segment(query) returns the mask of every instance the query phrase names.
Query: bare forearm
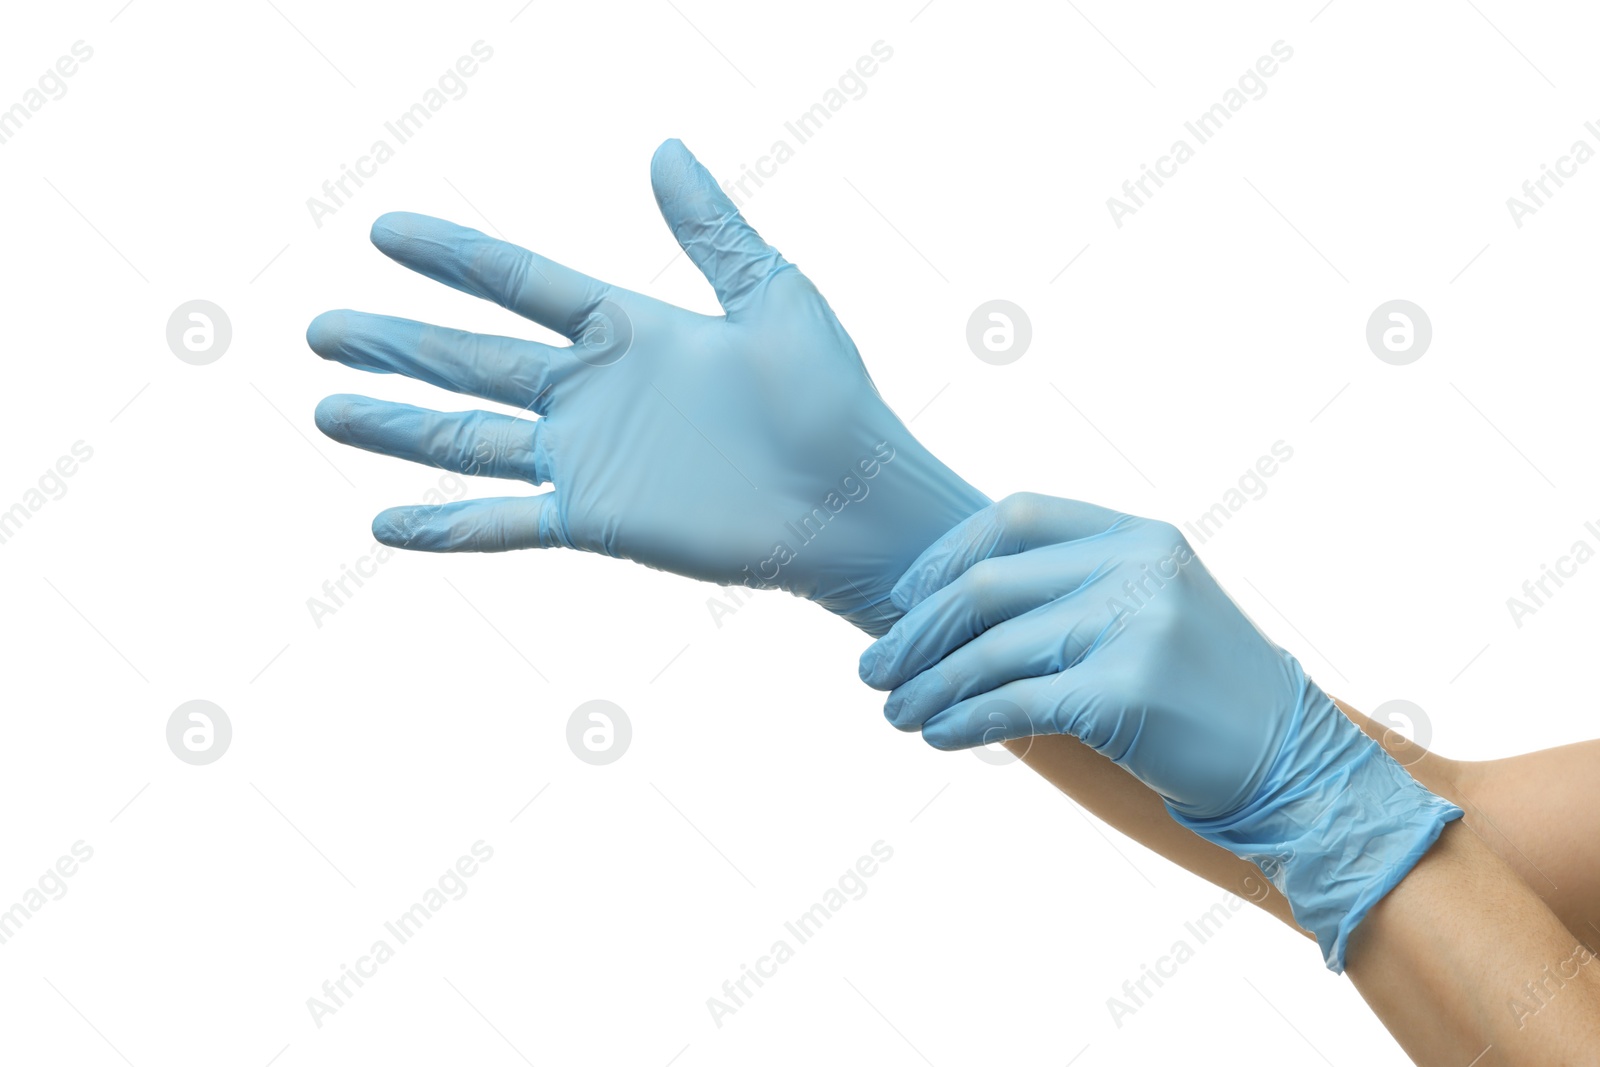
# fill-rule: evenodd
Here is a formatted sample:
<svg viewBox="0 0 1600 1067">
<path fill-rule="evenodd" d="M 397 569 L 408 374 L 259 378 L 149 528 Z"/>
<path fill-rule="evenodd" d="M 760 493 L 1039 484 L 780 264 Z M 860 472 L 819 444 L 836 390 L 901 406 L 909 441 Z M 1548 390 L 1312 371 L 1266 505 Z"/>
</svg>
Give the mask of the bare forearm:
<svg viewBox="0 0 1600 1067">
<path fill-rule="evenodd" d="M 1400 902 L 1376 908 L 1358 930 L 1361 958 L 1353 950 L 1348 973 L 1369 1005 L 1407 1051 L 1422 1063 L 1466 1064 L 1488 1051 L 1478 1063 L 1591 1063 L 1600 1004 L 1600 968 L 1590 953 L 1600 949 L 1600 923 L 1590 915 L 1600 900 L 1600 847 L 1589 823 L 1577 824 L 1571 814 L 1600 809 L 1595 783 L 1600 742 L 1483 763 L 1459 763 L 1429 752 L 1342 704 L 1344 712 L 1395 755 L 1420 782 L 1468 811 L 1392 895 Z M 1298 931 L 1287 903 L 1251 865 L 1176 825 L 1155 793 L 1074 738 L 1057 735 L 1008 744 L 1028 765 L 1107 824 L 1202 878 L 1252 901 Z"/>
<path fill-rule="evenodd" d="M 1255 904 L 1309 938 L 1295 923 L 1286 899 L 1273 888 L 1256 866 L 1205 840 L 1173 821 L 1159 795 L 1071 735 L 1046 735 L 1007 743 L 1007 747 L 1030 767 L 1104 823 L 1192 873 Z"/>
<path fill-rule="evenodd" d="M 1379 1018 L 1417 1063 L 1451 1065 L 1591 1064 L 1600 1048 L 1600 967 L 1590 945 L 1581 944 L 1520 877 L 1463 823 L 1448 826 L 1435 846 L 1356 929 L 1347 959 L 1347 975 Z"/>
<path fill-rule="evenodd" d="M 1468 826 L 1529 885 L 1574 935 L 1590 942 L 1600 938 L 1600 840 L 1595 813 L 1600 812 L 1600 741 L 1591 741 L 1489 761 L 1463 762 L 1444 759 L 1387 730 L 1351 707 L 1340 705 L 1347 715 L 1395 756 L 1424 786 L 1464 809 Z"/>
<path fill-rule="evenodd" d="M 1336 701 L 1345 714 L 1389 751 L 1421 784 L 1467 811 L 1466 822 L 1495 854 L 1516 872 L 1577 938 L 1600 939 L 1600 837 L 1587 813 L 1600 811 L 1600 740 L 1485 762 L 1458 762 L 1428 750 L 1377 723 L 1349 705 Z M 1034 770 L 1106 824 L 1185 869 L 1256 904 L 1298 931 L 1285 899 L 1263 880 L 1257 868 L 1176 825 L 1155 793 L 1071 736 L 1051 735 L 1007 744 Z"/>
<path fill-rule="evenodd" d="M 1592 944 L 1600 937 L 1600 818 L 1600 742 L 1589 742 L 1487 762 L 1462 764 L 1455 802 L 1465 809 L 1468 823 L 1546 902 L 1568 928 Z"/>
</svg>

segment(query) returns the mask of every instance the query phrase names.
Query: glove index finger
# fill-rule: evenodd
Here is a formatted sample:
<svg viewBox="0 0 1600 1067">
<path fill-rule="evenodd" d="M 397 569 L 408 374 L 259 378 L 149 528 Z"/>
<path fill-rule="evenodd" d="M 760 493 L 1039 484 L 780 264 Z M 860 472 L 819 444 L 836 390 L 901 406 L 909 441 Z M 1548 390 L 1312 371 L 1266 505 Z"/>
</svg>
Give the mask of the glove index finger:
<svg viewBox="0 0 1600 1067">
<path fill-rule="evenodd" d="M 995 556 L 1009 555 L 1105 532 L 1128 518 L 1123 513 L 1078 501 L 1025 492 L 1015 493 L 975 513 L 940 537 L 919 556 L 898 581 L 891 592 L 892 603 L 903 613 L 909 611 L 932 593 L 950 584 L 979 561 Z"/>
<path fill-rule="evenodd" d="M 991 556 L 975 563 L 959 576 L 931 593 L 899 619 L 889 631 L 862 654 L 859 673 L 866 685 L 881 689 L 897 689 L 919 673 L 924 672 L 1000 626 L 1080 589 L 1102 566 L 1106 555 L 1097 541 L 1075 539 L 1024 553 Z"/>
<path fill-rule="evenodd" d="M 1094 747 L 1115 717 L 1106 715 L 1097 698 L 1098 680 L 1091 669 L 1075 667 L 1056 675 L 1018 679 L 962 701 L 932 716 L 922 726 L 923 740 L 936 749 L 957 750 L 1047 734 L 1070 733 Z"/>
</svg>

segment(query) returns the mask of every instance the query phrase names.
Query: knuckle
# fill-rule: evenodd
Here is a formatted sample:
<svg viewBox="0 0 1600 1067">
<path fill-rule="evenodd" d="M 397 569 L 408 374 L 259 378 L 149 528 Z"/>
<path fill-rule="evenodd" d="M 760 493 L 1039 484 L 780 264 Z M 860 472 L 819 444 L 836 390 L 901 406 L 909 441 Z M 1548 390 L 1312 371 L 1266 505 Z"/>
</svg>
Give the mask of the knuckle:
<svg viewBox="0 0 1600 1067">
<path fill-rule="evenodd" d="M 1040 494 L 1031 492 L 1017 492 L 1007 496 L 996 505 L 996 517 L 1001 529 L 1009 533 L 1026 535 L 1037 527 L 1042 506 L 1048 498 Z"/>
<path fill-rule="evenodd" d="M 1166 647 L 1177 642 L 1181 642 L 1188 627 L 1188 610 L 1178 597 L 1154 597 L 1141 611 L 1141 628 L 1154 647 Z"/>
<path fill-rule="evenodd" d="M 1164 520 L 1141 519 L 1137 524 L 1128 528 L 1127 538 L 1141 552 L 1155 558 L 1165 558 L 1169 556 L 1186 556 L 1191 552 L 1186 537 L 1177 526 Z"/>
<path fill-rule="evenodd" d="M 982 615 L 994 606 L 1003 596 L 1006 583 L 1004 575 L 1005 569 L 999 559 L 991 557 L 979 561 L 970 567 L 962 579 L 961 600 L 971 609 Z"/>
<path fill-rule="evenodd" d="M 1184 535 L 1178 527 L 1172 523 L 1164 520 L 1149 520 L 1148 527 L 1150 534 L 1158 543 L 1170 548 L 1178 545 L 1187 543 Z"/>
<path fill-rule="evenodd" d="M 469 275 L 485 280 L 492 286 L 497 284 L 502 292 L 489 294 L 500 298 L 523 295 L 533 265 L 531 252 L 518 246 L 496 241 L 476 242 L 469 262 L 464 265 Z"/>
</svg>

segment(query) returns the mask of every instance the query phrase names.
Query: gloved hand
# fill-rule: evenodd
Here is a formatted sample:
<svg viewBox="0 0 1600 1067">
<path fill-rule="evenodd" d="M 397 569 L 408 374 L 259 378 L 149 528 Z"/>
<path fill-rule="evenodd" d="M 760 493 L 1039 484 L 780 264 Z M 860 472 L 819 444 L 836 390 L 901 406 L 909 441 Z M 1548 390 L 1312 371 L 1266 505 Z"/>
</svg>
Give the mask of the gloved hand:
<svg viewBox="0 0 1600 1067">
<path fill-rule="evenodd" d="M 570 339 L 568 348 L 347 311 L 324 313 L 310 324 L 307 341 L 318 354 L 363 370 L 401 374 L 544 416 L 537 420 L 481 411 L 444 413 L 350 395 L 327 397 L 315 411 L 321 431 L 341 443 L 465 473 L 552 484 L 549 493 L 388 509 L 375 519 L 372 532 L 385 545 L 429 551 L 485 551 L 558 546 L 599 552 L 719 584 L 784 588 L 879 634 L 893 621 L 886 596 L 905 566 L 943 532 L 990 501 L 931 455 L 881 400 L 852 341 L 814 285 L 756 233 L 681 142 L 669 139 L 654 155 L 650 174 L 661 213 L 685 252 L 711 282 L 726 315 L 707 317 L 601 282 L 516 246 L 441 220 L 405 213 L 384 214 L 372 227 L 373 244 L 407 268 L 507 308 Z"/>
<path fill-rule="evenodd" d="M 953 749 L 1038 734 L 1072 734 L 1114 761 L 1163 797 L 1173 818 L 1201 836 L 1260 866 L 1289 901 L 1299 924 L 1316 936 L 1330 970 L 1342 971 L 1347 938 L 1369 909 L 1402 879 L 1461 810 L 1427 791 L 1341 712 L 1291 657 L 1261 633 L 1220 588 L 1175 527 L 1067 500 L 1021 493 L 976 513 L 929 547 L 893 589 L 893 603 L 905 616 L 861 657 L 860 677 L 875 688 L 892 690 L 885 713 L 900 729 L 919 729 L 935 748 Z"/>
</svg>

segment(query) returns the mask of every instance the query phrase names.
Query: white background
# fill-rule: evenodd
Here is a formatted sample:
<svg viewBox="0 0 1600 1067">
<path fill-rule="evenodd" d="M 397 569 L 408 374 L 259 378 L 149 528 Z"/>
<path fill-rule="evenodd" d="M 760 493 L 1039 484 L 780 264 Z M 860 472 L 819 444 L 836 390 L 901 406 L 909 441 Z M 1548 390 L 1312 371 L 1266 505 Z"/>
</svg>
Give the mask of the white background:
<svg viewBox="0 0 1600 1067">
<path fill-rule="evenodd" d="M 332 445 L 311 423 L 316 400 L 342 390 L 459 409 L 473 402 L 323 362 L 302 341 L 316 312 L 346 306 L 497 332 L 538 329 L 399 269 L 367 244 L 371 218 L 396 208 L 454 217 L 614 282 L 709 312 L 715 301 L 655 213 L 647 162 L 661 139 L 678 135 L 721 177 L 755 161 L 879 39 L 894 57 L 746 206 L 753 224 L 815 279 L 859 344 L 882 392 L 934 451 L 993 497 L 1028 488 L 1180 521 L 1197 517 L 1280 439 L 1295 455 L 1202 553 L 1247 611 L 1333 692 L 1369 709 L 1399 696 L 1422 705 L 1439 751 L 1481 759 L 1588 737 L 1597 564 L 1516 628 L 1504 602 L 1600 518 L 1593 482 L 1596 162 L 1518 229 L 1504 202 L 1599 119 L 1593 15 L 1576 5 L 1317 3 L 1204 6 L 961 2 L 742 4 L 718 0 L 346 5 L 97 0 L 7 7 L 0 42 L 0 108 L 81 39 L 95 55 L 0 152 L 7 387 L 0 509 L 13 505 L 80 439 L 94 455 L 0 552 L 6 654 L 1 909 L 81 839 L 94 855 L 0 952 L 1 1059 L 73 1064 L 612 1063 L 1152 1064 L 1249 1054 L 1284 1064 L 1404 1062 L 1346 982 L 1326 974 L 1314 949 L 1259 913 L 1241 913 L 1120 1029 L 1105 1003 L 1224 895 L 1101 827 L 1024 767 L 935 752 L 888 727 L 854 672 L 865 638 L 806 603 L 766 593 L 715 625 L 709 586 L 577 553 L 394 558 L 319 629 L 305 602 L 369 549 L 372 514 L 423 497 L 439 473 Z M 1105 204 L 1280 39 L 1295 50 L 1267 88 L 1120 230 Z M 304 205 L 480 38 L 495 56 L 345 207 L 316 227 Z M 894 859 L 737 1014 L 714 1026 L 705 1003 L 881 839 Z M 320 1029 L 305 1005 L 480 838 L 495 858 Z M 571 710 L 595 697 L 618 702 L 633 721 L 633 746 L 612 766 L 586 766 L 564 742 Z M 999 296 L 1028 310 L 1034 343 L 1014 365 L 980 363 L 963 339 L 971 309 Z M 1410 367 L 1380 363 L 1363 340 L 1371 310 L 1400 297 L 1432 316 L 1433 347 Z M 167 750 L 167 716 L 195 697 L 225 708 L 235 737 L 220 762 L 193 768 Z M 235 337 L 218 363 L 190 367 L 166 347 L 168 314 L 195 297 L 225 308 Z"/>
</svg>

